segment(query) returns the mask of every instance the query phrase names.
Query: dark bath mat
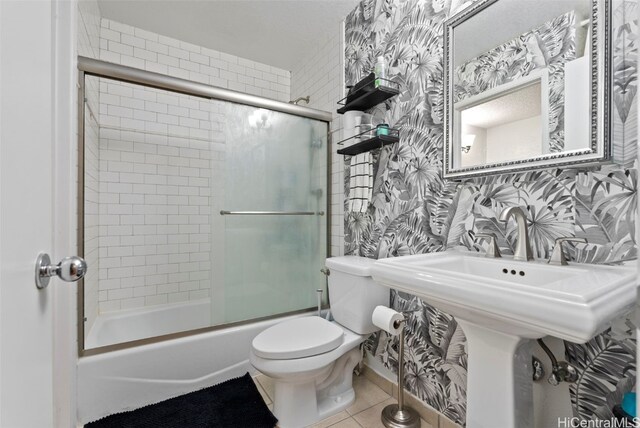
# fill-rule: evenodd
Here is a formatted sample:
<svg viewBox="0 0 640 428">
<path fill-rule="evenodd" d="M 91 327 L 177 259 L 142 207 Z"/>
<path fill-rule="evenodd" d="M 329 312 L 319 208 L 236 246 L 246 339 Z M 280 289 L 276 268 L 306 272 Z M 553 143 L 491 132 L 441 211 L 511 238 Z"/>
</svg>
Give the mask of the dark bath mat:
<svg viewBox="0 0 640 428">
<path fill-rule="evenodd" d="M 277 421 L 264 402 L 250 375 L 247 372 L 244 376 L 224 382 L 220 384 L 131 411 L 112 415 L 86 425 L 85 428 L 274 428 Z"/>
</svg>

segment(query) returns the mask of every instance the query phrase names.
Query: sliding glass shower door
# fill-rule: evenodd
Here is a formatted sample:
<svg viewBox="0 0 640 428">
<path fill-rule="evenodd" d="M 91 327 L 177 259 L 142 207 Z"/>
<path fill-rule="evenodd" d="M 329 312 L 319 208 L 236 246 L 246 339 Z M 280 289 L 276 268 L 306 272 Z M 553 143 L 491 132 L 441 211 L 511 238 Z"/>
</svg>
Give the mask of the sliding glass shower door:
<svg viewBox="0 0 640 428">
<path fill-rule="evenodd" d="M 222 205 L 214 208 L 217 226 L 224 229 L 223 254 L 218 253 L 214 270 L 223 270 L 215 275 L 212 317 L 213 322 L 232 322 L 259 318 L 314 307 L 317 303 L 317 289 L 325 290 L 326 280 L 320 272 L 327 253 L 326 231 L 327 217 L 327 123 L 268 110 L 230 103 L 221 103 L 218 107 L 225 117 L 224 133 L 226 144 L 226 158 L 224 162 L 224 198 L 216 198 Z"/>
<path fill-rule="evenodd" d="M 327 122 L 227 101 L 216 100 L 199 93 L 191 95 L 157 87 L 128 82 L 104 76 L 83 75 L 82 81 L 83 117 L 79 141 L 81 193 L 79 220 L 82 230 L 80 255 L 86 258 L 91 270 L 79 285 L 83 300 L 79 307 L 82 349 L 106 349 L 114 345 L 205 329 L 221 328 L 230 323 L 273 317 L 317 306 L 317 289 L 325 289 L 326 279 L 320 272 L 327 253 Z M 301 114 L 316 117 L 315 112 L 302 109 Z"/>
</svg>

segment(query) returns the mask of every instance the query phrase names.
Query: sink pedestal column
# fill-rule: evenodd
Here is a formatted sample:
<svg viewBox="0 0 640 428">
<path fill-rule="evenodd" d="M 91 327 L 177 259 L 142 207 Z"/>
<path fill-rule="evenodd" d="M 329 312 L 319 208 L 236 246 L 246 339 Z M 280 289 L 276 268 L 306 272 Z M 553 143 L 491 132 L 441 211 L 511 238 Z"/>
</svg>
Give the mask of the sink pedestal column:
<svg viewBox="0 0 640 428">
<path fill-rule="evenodd" d="M 466 428 L 533 428 L 533 402 L 530 340 L 483 327 L 457 319 L 466 336 L 468 345 L 467 405 Z"/>
</svg>

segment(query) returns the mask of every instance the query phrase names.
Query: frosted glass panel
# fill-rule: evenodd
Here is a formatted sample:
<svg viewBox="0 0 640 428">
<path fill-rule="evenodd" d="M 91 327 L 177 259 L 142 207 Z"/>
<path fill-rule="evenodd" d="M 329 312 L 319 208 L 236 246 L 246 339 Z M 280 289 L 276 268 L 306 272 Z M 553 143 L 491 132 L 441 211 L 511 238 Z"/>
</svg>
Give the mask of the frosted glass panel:
<svg viewBox="0 0 640 428">
<path fill-rule="evenodd" d="M 83 293 L 84 345 L 87 349 L 202 328 L 211 326 L 212 272 L 212 244 L 220 237 L 212 233 L 212 206 L 220 196 L 212 172 L 224 168 L 224 143 L 219 139 L 224 118 L 213 109 L 211 100 L 101 77 L 85 76 L 85 87 L 83 159 L 84 171 L 84 253 L 90 267 L 82 286 Z"/>
<path fill-rule="evenodd" d="M 326 279 L 320 272 L 327 252 L 327 123 L 286 114 L 144 86 L 103 77 L 85 76 L 84 134 L 82 139 L 84 252 L 90 268 L 80 287 L 84 296 L 78 319 L 83 319 L 83 349 L 92 349 L 291 312 L 316 307 L 318 288 L 325 289 Z M 279 215 L 221 215 L 221 211 L 271 211 Z"/>
<path fill-rule="evenodd" d="M 227 119 L 224 132 L 226 141 L 225 210 L 233 212 L 242 211 L 256 212 L 273 210 L 277 215 L 224 215 L 225 241 L 224 309 L 226 322 L 244 320 L 313 307 L 317 304 L 316 289 L 326 287 L 326 279 L 320 272 L 326 256 L 326 201 L 327 123 L 252 107 L 226 103 L 223 111 Z M 309 215 L 284 215 L 292 213 L 313 213 Z M 214 318 L 222 308 L 214 309 Z"/>
</svg>

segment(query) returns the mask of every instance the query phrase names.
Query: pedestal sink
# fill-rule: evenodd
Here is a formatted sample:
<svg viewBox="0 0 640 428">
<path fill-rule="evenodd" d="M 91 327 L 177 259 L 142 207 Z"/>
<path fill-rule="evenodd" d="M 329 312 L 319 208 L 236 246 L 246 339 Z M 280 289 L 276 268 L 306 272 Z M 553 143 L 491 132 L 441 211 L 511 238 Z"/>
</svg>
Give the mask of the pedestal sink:
<svg viewBox="0 0 640 428">
<path fill-rule="evenodd" d="M 630 267 L 577 264 L 562 266 L 547 265 L 544 261 L 522 262 L 507 258 L 487 258 L 480 254 L 449 251 L 448 252 L 383 259 L 375 263 L 372 269 L 373 279 L 382 285 L 420 297 L 429 304 L 456 317 L 468 340 L 467 428 L 528 428 L 533 426 L 532 397 L 529 340 L 549 335 L 577 343 L 584 343 L 606 328 L 611 320 L 631 309 L 635 302 L 636 288 L 635 284 L 636 270 Z"/>
</svg>

